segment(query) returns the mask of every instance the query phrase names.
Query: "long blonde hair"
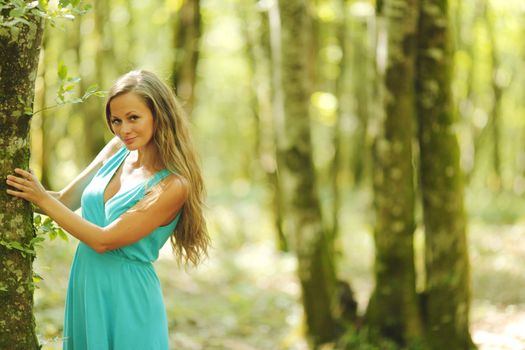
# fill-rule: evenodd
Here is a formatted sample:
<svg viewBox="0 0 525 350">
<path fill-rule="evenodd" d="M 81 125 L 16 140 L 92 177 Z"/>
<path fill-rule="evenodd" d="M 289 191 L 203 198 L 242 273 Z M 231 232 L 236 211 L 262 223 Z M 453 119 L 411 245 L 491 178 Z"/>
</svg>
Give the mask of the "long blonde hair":
<svg viewBox="0 0 525 350">
<path fill-rule="evenodd" d="M 153 73 L 145 70 L 130 71 L 118 79 L 109 92 L 106 108 L 106 120 L 111 131 L 112 130 L 110 120 L 110 101 L 117 96 L 130 92 L 142 97 L 152 113 L 154 120 L 154 129 L 153 142 L 157 149 L 162 165 L 171 172 L 177 174 L 189 182 L 188 195 L 183 207 L 179 221 L 170 239 L 173 250 L 177 257 L 179 262 L 191 263 L 196 266 L 202 258 L 207 255 L 207 251 L 210 241 L 203 213 L 205 190 L 196 151 L 193 145 L 189 131 L 188 119 L 183 109 L 177 100 L 173 91 Z M 156 191 L 158 196 L 161 191 Z"/>
</svg>

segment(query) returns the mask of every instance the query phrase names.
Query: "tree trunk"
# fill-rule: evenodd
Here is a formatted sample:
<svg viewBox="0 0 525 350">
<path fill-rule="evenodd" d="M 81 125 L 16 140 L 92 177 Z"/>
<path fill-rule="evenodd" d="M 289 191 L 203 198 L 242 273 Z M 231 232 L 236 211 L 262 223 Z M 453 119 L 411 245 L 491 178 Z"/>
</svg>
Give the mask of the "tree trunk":
<svg viewBox="0 0 525 350">
<path fill-rule="evenodd" d="M 357 117 L 356 127 L 353 133 L 353 142 L 351 158 L 351 164 L 355 187 L 361 185 L 364 180 L 369 178 L 370 172 L 369 166 L 370 162 L 369 144 L 367 144 L 368 124 L 370 117 L 370 96 L 371 78 L 370 73 L 371 69 L 370 65 L 372 61 L 370 56 L 369 37 L 369 30 L 368 25 L 369 17 L 351 18 L 352 29 L 349 36 L 353 47 L 352 54 L 352 89 L 354 98 L 355 114 Z"/>
<path fill-rule="evenodd" d="M 184 0 L 182 5 L 177 14 L 178 18 L 175 25 L 175 59 L 173 69 L 173 85 L 179 98 L 183 101 L 186 111 L 190 113 L 194 103 L 194 89 L 196 81 L 196 72 L 199 53 L 199 46 L 201 34 L 200 0 Z"/>
<path fill-rule="evenodd" d="M 95 56 L 95 82 L 101 87 L 105 87 L 112 71 L 108 68 L 114 64 L 115 60 L 112 49 L 110 45 L 111 41 L 107 36 L 110 31 L 105 29 L 109 24 L 109 8 L 110 4 L 104 0 L 94 0 L 94 9 L 93 13 L 95 26 L 93 35 L 94 35 L 97 48 Z M 106 144 L 104 136 L 104 131 L 108 129 L 105 120 L 102 99 L 92 98 L 84 103 L 84 112 L 85 116 L 82 120 L 84 125 L 84 133 L 86 149 L 86 156 L 85 161 L 90 162 Z M 80 89 L 83 93 L 91 83 L 86 79 L 80 80 Z M 79 60 L 79 66 L 81 65 Z"/>
<path fill-rule="evenodd" d="M 331 208 L 332 216 L 331 237 L 332 241 L 336 241 L 339 234 L 339 216 L 342 204 L 341 187 L 342 151 L 342 144 L 343 134 L 342 129 L 343 123 L 343 119 L 348 112 L 349 99 L 350 95 L 347 87 L 348 63 L 348 48 L 346 41 L 348 34 L 347 0 L 339 0 L 337 3 L 339 11 L 341 11 L 340 18 L 336 25 L 336 33 L 337 42 L 341 50 L 341 58 L 339 62 L 339 74 L 335 82 L 335 93 L 337 100 L 336 122 L 332 130 L 332 142 L 334 149 L 334 153 L 330 176 L 332 195 L 333 199 Z"/>
<path fill-rule="evenodd" d="M 500 68 L 500 60 L 499 60 L 496 36 L 494 32 L 494 25 L 493 21 L 495 20 L 491 14 L 489 1 L 485 0 L 484 6 L 483 17 L 486 23 L 487 33 L 490 45 L 490 54 L 492 75 L 491 80 L 491 85 L 493 93 L 493 102 L 488 125 L 486 126 L 490 128 L 492 143 L 492 166 L 493 178 L 491 182 L 491 187 L 496 190 L 500 190 L 502 183 L 500 151 L 501 146 L 500 135 L 500 127 L 501 103 L 504 90 L 503 86 L 498 78 L 498 72 Z"/>
<path fill-rule="evenodd" d="M 452 61 L 448 29 L 447 0 L 421 0 L 417 57 L 416 99 L 419 118 L 419 143 L 421 155 L 420 165 L 425 232 L 426 292 L 426 306 L 425 310 L 427 339 L 432 349 L 468 349 L 473 347 L 469 332 L 469 311 L 470 299 L 469 266 L 466 235 L 466 223 L 463 199 L 463 181 L 459 161 L 459 149 L 454 127 L 454 116 L 452 111 L 450 82 Z"/>
<path fill-rule="evenodd" d="M 260 167 L 266 176 L 268 183 L 273 187 L 271 191 L 274 224 L 277 235 L 278 250 L 283 251 L 288 251 L 288 244 L 282 226 L 282 199 L 279 181 L 277 174 L 276 134 L 273 118 L 273 108 L 272 101 L 273 85 L 271 59 L 269 13 L 269 7 L 263 10 L 255 11 L 256 3 L 249 3 L 249 5 L 240 5 L 240 16 L 243 22 L 243 32 L 246 44 L 246 52 L 252 77 L 252 87 L 254 91 L 252 106 L 253 112 L 256 118 L 257 132 L 256 149 L 254 153 L 258 155 Z"/>
<path fill-rule="evenodd" d="M 367 309 L 366 317 L 373 337 L 379 336 L 390 338 L 401 344 L 409 344 L 423 337 L 423 330 L 415 287 L 415 273 L 413 248 L 414 222 L 414 180 L 412 161 L 412 144 L 414 137 L 414 87 L 415 37 L 417 25 L 417 0 L 384 0 L 383 7 L 388 33 L 384 96 L 383 102 L 385 110 L 384 121 L 379 125 L 380 131 L 374 143 L 374 202 L 376 214 L 375 241 L 376 254 L 375 267 L 376 286 Z"/>
<path fill-rule="evenodd" d="M 14 247 L 30 247 L 35 234 L 33 226 L 32 206 L 27 202 L 7 195 L 5 181 L 7 174 L 12 174 L 15 167 L 28 169 L 30 150 L 29 134 L 34 94 L 34 86 L 43 31 L 42 18 L 29 12 L 25 15 L 29 24 L 20 23 L 0 32 L 0 55 L 2 62 L 0 73 L 0 153 L 0 222 L 0 306 L 0 349 L 27 350 L 38 349 L 39 345 L 35 332 L 35 323 L 33 313 L 33 300 L 32 263 L 34 254 L 24 253 Z"/>
<path fill-rule="evenodd" d="M 48 87 L 47 82 L 47 66 L 48 56 L 47 48 L 48 40 L 48 35 L 44 35 L 43 38 L 41 54 L 42 58 L 42 66 L 40 70 L 42 85 L 39 94 L 40 105 L 38 109 L 42 111 L 36 116 L 40 122 L 40 134 L 41 143 L 39 148 L 40 150 L 40 154 L 41 174 L 40 181 L 45 188 L 52 188 L 51 183 L 51 152 L 48 152 L 53 148 L 49 146 L 54 141 L 50 134 L 49 115 L 45 109 L 47 107 L 47 91 Z"/>
<path fill-rule="evenodd" d="M 282 148 L 283 166 L 279 169 L 282 181 L 286 216 L 284 220 L 285 231 L 293 240 L 293 247 L 298 257 L 298 274 L 302 289 L 302 296 L 305 313 L 308 339 L 314 347 L 334 339 L 337 330 L 333 310 L 336 287 L 332 242 L 323 227 L 319 200 L 316 189 L 315 172 L 312 157 L 309 105 L 311 90 L 311 83 L 309 75 L 310 26 L 308 2 L 304 0 L 284 0 L 279 2 L 281 21 L 282 59 L 282 84 L 284 93 L 285 127 L 286 138 Z"/>
</svg>

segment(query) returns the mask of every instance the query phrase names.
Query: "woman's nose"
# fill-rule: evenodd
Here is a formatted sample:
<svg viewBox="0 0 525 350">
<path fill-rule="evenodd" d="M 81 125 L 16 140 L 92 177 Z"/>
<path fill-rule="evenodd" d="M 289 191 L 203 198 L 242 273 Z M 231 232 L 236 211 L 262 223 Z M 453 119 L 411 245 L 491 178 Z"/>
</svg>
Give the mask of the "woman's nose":
<svg viewBox="0 0 525 350">
<path fill-rule="evenodd" d="M 121 133 L 126 134 L 130 132 L 131 128 L 129 124 L 124 122 L 123 122 L 121 126 Z"/>
</svg>

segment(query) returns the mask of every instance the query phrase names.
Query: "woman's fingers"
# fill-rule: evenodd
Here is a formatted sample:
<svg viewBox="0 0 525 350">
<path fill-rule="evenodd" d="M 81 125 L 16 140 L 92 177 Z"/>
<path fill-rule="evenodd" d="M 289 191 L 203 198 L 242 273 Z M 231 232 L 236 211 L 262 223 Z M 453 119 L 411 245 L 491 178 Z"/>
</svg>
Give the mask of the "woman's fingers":
<svg viewBox="0 0 525 350">
<path fill-rule="evenodd" d="M 19 168 L 15 168 L 15 170 L 14 171 L 22 176 L 23 178 L 28 179 L 32 179 L 32 177 L 33 175 L 29 172 Z"/>
<path fill-rule="evenodd" d="M 10 185 L 17 187 L 19 185 L 26 186 L 26 188 L 29 183 L 29 181 L 23 178 L 18 177 L 10 175 L 7 176 L 7 180 L 6 182 Z M 15 186 L 16 184 L 17 186 Z"/>
</svg>

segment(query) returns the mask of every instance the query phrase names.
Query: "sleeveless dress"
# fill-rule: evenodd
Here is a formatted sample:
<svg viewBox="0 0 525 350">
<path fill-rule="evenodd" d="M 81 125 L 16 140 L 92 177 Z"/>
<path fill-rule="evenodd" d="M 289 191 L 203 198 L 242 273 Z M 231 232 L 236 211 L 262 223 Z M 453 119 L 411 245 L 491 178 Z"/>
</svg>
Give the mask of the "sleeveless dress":
<svg viewBox="0 0 525 350">
<path fill-rule="evenodd" d="M 179 219 L 180 214 L 168 225 L 158 227 L 147 236 L 133 244 L 101 254 L 80 241 L 71 267 L 65 312 L 63 350 L 168 350 L 168 331 L 166 313 L 159 281 L 152 264 L 158 257 L 159 251 L 169 238 Z M 149 189 L 171 173 L 165 169 L 160 171 L 142 183 L 126 191 L 117 193 L 104 204 L 103 194 L 106 187 L 115 173 L 129 153 L 124 146 L 102 166 L 82 194 L 81 202 L 83 218 L 101 227 L 107 226 L 142 199 Z"/>
</svg>

